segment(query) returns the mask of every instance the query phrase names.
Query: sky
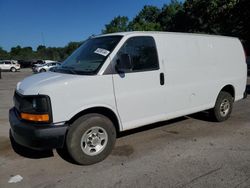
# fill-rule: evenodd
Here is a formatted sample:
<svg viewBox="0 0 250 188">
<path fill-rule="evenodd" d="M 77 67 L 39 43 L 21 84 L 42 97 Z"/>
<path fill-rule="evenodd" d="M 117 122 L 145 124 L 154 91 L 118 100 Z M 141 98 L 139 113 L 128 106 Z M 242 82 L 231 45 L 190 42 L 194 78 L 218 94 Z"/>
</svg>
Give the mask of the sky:
<svg viewBox="0 0 250 188">
<path fill-rule="evenodd" d="M 8 51 L 13 47 L 19 45 L 22 47 L 30 46 L 36 51 L 37 46 L 45 44 L 48 47 L 62 47 L 73 41 L 82 41 L 89 37 L 90 35 L 95 34 L 95 35 L 100 34 L 102 30 L 114 17 L 119 15 L 124 16 L 128 16 L 131 20 L 142 9 L 144 5 L 153 5 L 161 8 L 164 4 L 169 3 L 170 0 L 93 0 L 89 1 L 85 0 L 0 0 L 0 47 Z"/>
</svg>

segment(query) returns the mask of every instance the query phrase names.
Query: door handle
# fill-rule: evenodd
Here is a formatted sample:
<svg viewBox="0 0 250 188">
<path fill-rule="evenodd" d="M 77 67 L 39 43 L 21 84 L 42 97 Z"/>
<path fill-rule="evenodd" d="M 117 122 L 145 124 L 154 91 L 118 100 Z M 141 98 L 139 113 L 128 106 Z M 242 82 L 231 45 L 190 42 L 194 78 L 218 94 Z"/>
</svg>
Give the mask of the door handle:
<svg viewBox="0 0 250 188">
<path fill-rule="evenodd" d="M 164 85 L 165 83 L 164 73 L 160 73 L 160 85 Z"/>
</svg>

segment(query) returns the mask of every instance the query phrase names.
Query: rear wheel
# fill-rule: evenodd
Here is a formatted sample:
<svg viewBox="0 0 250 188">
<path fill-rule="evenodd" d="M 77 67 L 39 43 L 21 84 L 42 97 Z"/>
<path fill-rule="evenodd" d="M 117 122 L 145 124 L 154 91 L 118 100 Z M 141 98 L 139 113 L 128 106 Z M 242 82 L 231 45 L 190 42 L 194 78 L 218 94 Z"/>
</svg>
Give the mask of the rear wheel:
<svg viewBox="0 0 250 188">
<path fill-rule="evenodd" d="M 16 68 L 12 67 L 11 67 L 10 71 L 12 72 L 16 72 L 18 70 Z"/>
<path fill-rule="evenodd" d="M 215 121 L 221 122 L 227 120 L 230 116 L 232 111 L 233 105 L 233 99 L 232 95 L 227 92 L 221 91 L 218 97 L 217 98 L 215 106 L 210 112 L 212 117 Z"/>
<path fill-rule="evenodd" d="M 112 150 L 115 143 L 116 137 L 116 131 L 112 121 L 108 118 L 102 115 L 92 113 L 94 114 L 88 114 L 81 117 L 74 122 L 70 128 L 66 140 L 66 144 L 68 152 L 75 162 L 82 165 L 87 165 L 96 163 L 101 161 L 105 159 L 109 155 Z"/>
<path fill-rule="evenodd" d="M 46 72 L 46 70 L 45 69 L 41 69 L 40 72 Z"/>
</svg>

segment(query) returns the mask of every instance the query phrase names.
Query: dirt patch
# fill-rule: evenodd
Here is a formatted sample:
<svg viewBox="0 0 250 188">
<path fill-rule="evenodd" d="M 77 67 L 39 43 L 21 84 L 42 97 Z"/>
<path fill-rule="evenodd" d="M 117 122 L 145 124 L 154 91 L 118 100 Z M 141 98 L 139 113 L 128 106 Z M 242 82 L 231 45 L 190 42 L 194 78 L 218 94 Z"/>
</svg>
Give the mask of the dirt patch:
<svg viewBox="0 0 250 188">
<path fill-rule="evenodd" d="M 179 132 L 177 131 L 166 131 L 167 133 L 174 134 L 179 134 Z"/>
<path fill-rule="evenodd" d="M 125 145 L 121 146 L 118 146 L 113 149 L 112 154 L 112 155 L 117 156 L 125 156 L 127 157 L 131 155 L 134 151 L 133 147 L 129 145 Z"/>
<path fill-rule="evenodd" d="M 8 121 L 8 119 L 6 118 L 0 118 L 0 122 L 3 123 L 9 122 Z"/>
</svg>

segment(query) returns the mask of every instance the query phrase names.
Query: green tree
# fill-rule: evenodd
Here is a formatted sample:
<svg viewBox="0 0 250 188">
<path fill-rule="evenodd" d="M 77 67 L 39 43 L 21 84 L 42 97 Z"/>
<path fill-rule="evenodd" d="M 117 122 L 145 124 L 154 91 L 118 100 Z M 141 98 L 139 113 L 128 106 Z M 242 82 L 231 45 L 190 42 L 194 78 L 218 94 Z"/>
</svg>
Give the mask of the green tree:
<svg viewBox="0 0 250 188">
<path fill-rule="evenodd" d="M 147 31 L 162 30 L 160 23 L 158 22 L 158 18 L 160 14 L 160 9 L 155 6 L 144 6 L 143 8 L 135 18 L 130 22 L 129 26 L 130 30 L 137 31 Z"/>
<path fill-rule="evenodd" d="M 231 11 L 239 2 L 239 0 L 209 0 L 211 1 L 203 0 L 186 0 L 184 4 L 185 13 L 187 18 L 187 30 L 190 32 L 199 32 L 217 34 L 221 34 L 223 29 L 222 29 L 226 22 Z"/>
<path fill-rule="evenodd" d="M 163 30 L 166 31 L 174 31 L 179 30 L 179 22 L 182 22 L 182 19 L 179 19 L 181 13 L 183 13 L 183 4 L 180 2 L 176 0 L 170 0 L 172 1 L 168 4 L 165 4 L 162 9 L 160 14 L 158 18 L 159 23 L 160 23 Z M 185 24 L 186 23 L 181 23 L 181 25 Z"/>
<path fill-rule="evenodd" d="M 37 47 L 37 51 L 41 51 L 46 49 L 46 46 L 42 45 L 40 45 Z"/>
<path fill-rule="evenodd" d="M 129 22 L 128 16 L 117 16 L 108 24 L 105 27 L 102 31 L 102 33 L 106 33 L 137 30 L 148 31 L 160 30 L 169 31 L 192 32 L 226 35 L 239 37 L 249 52 L 250 50 L 250 20 L 249 22 L 250 14 L 250 0 L 187 0 L 183 3 L 177 0 L 171 0 L 171 3 L 165 5 L 160 9 L 154 6 L 144 6 L 142 10 L 135 16 L 133 20 Z M 25 60 L 38 59 L 46 59 L 59 60 L 61 61 L 68 57 L 74 50 L 80 46 L 83 42 L 69 42 L 66 46 L 58 48 L 52 47 L 48 47 L 41 45 L 37 47 L 36 51 L 33 51 L 31 47 L 23 47 L 18 46 L 11 48 L 10 52 L 5 51 L 0 46 L 0 59 L 21 59 Z"/>
<path fill-rule="evenodd" d="M 249 22 L 250 14 L 250 1 L 248 0 L 239 0 L 237 4 L 235 4 L 235 6 L 228 11 L 226 18 L 222 24 L 221 22 L 221 33 L 224 34 L 232 36 L 239 37 L 242 41 L 248 53 L 249 56 L 250 54 L 250 20 Z"/>
<path fill-rule="evenodd" d="M 30 60 L 34 58 L 34 56 L 33 49 L 30 47 L 23 47 L 25 48 L 21 48 L 20 52 L 17 59 L 28 60 Z"/>
<path fill-rule="evenodd" d="M 6 51 L 2 49 L 4 48 L 0 47 L 0 59 L 4 60 L 5 59 L 9 59 L 9 53 Z"/>
<path fill-rule="evenodd" d="M 10 53 L 10 57 L 11 59 L 15 59 L 19 58 L 19 57 L 21 50 L 21 46 L 19 45 L 15 47 L 12 47 Z"/>
<path fill-rule="evenodd" d="M 65 47 L 66 49 L 66 53 L 69 54 L 70 54 L 75 50 L 81 45 L 81 42 L 72 42 L 68 43 L 69 44 Z"/>
<path fill-rule="evenodd" d="M 45 59 L 46 58 L 47 60 L 46 48 L 47 47 L 43 45 L 39 45 L 37 48 L 36 52 L 35 53 L 35 59 Z"/>
<path fill-rule="evenodd" d="M 129 21 L 128 17 L 124 16 L 118 16 L 116 17 L 112 20 L 111 21 L 109 24 L 105 25 L 105 29 L 101 31 L 103 32 L 101 33 L 110 33 L 119 32 L 128 31 L 128 27 Z"/>
</svg>

